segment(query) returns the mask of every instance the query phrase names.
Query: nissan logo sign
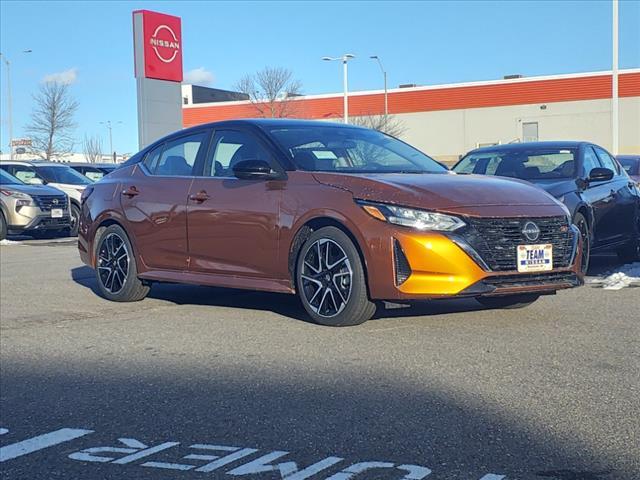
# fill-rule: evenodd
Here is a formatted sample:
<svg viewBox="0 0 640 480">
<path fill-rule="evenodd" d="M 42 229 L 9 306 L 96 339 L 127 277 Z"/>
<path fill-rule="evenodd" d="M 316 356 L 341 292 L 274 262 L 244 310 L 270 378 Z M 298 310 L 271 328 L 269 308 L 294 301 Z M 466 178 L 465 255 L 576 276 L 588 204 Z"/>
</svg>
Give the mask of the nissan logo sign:
<svg viewBox="0 0 640 480">
<path fill-rule="evenodd" d="M 522 233 L 528 241 L 535 241 L 539 239 L 540 235 L 540 229 L 533 221 L 529 221 L 523 226 Z"/>
<path fill-rule="evenodd" d="M 180 48 L 180 44 L 176 35 L 170 27 L 166 25 L 161 25 L 157 27 L 149 41 L 158 58 L 165 63 L 171 63 L 177 56 Z M 166 31 L 164 39 L 160 38 L 159 35 Z M 169 37 L 166 36 L 168 33 Z"/>
</svg>

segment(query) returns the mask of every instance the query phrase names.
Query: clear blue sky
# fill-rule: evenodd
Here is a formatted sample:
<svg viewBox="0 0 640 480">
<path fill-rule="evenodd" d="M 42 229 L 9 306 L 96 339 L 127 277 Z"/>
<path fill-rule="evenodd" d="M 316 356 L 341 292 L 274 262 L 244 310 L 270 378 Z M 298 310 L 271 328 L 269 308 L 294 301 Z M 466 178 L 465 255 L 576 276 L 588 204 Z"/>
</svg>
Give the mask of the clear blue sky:
<svg viewBox="0 0 640 480">
<path fill-rule="evenodd" d="M 185 72 L 201 67 L 214 76 L 212 86 L 229 89 L 243 75 L 268 65 L 288 67 L 302 81 L 304 93 L 312 94 L 342 91 L 339 64 L 320 61 L 321 56 L 352 53 L 359 57 L 350 64 L 350 90 L 381 89 L 382 79 L 378 67 L 368 56 L 379 54 L 388 70 L 390 87 L 403 83 L 433 84 L 502 78 L 503 74 L 520 73 L 527 76 L 605 70 L 611 68 L 611 25 L 612 9 L 610 1 L 574 1 L 322 2 L 115 2 L 86 1 L 82 2 L 31 2 L 2 0 L 0 4 L 0 50 L 12 61 L 14 138 L 22 135 L 31 110 L 31 97 L 45 76 L 62 72 L 76 78 L 71 88 L 80 105 L 77 116 L 79 144 L 84 134 L 103 134 L 103 145 L 108 149 L 107 131 L 99 122 L 108 120 L 124 122 L 114 127 L 114 148 L 121 153 L 137 151 L 136 100 L 132 52 L 131 11 L 143 8 L 182 16 Z M 640 0 L 620 0 L 620 68 L 640 68 Z M 2 64 L 2 149 L 6 152 L 6 71 Z M 22 54 L 23 49 L 33 49 L 32 53 Z"/>
</svg>

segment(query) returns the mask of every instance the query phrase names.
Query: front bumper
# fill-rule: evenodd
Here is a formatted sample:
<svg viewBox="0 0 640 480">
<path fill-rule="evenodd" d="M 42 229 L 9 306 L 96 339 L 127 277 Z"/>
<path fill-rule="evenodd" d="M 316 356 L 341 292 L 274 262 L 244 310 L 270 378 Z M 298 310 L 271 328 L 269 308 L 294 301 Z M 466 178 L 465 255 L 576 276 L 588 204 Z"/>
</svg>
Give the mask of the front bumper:
<svg viewBox="0 0 640 480">
<path fill-rule="evenodd" d="M 584 282 L 580 264 L 581 246 L 578 234 L 574 236 L 572 257 L 568 267 L 537 273 L 522 273 L 515 270 L 492 271 L 474 249 L 454 235 L 449 236 L 445 234 L 432 232 L 422 233 L 395 228 L 391 236 L 389 249 L 392 257 L 393 287 L 381 285 L 374 281 L 370 288 L 373 298 L 388 300 L 414 300 L 434 298 L 492 296 L 527 293 L 554 294 L 557 290 L 581 286 Z"/>
<path fill-rule="evenodd" d="M 57 230 L 65 229 L 70 227 L 71 220 L 69 215 L 58 218 L 53 218 L 49 215 L 38 215 L 30 220 L 29 222 L 23 225 L 8 225 L 8 232 L 11 234 L 18 234 L 30 231 Z"/>
</svg>

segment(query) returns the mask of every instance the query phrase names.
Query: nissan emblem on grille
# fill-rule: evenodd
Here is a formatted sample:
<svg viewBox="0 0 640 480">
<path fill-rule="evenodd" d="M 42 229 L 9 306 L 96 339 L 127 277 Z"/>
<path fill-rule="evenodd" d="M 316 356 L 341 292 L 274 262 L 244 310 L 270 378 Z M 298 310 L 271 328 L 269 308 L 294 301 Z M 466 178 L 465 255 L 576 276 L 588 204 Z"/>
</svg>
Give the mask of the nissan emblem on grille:
<svg viewBox="0 0 640 480">
<path fill-rule="evenodd" d="M 539 227 L 533 222 L 529 221 L 524 226 L 522 233 L 528 241 L 534 241 L 538 240 L 541 232 Z"/>
<path fill-rule="evenodd" d="M 59 203 L 58 200 L 59 199 L 54 198 L 52 201 L 53 204 L 56 205 Z"/>
</svg>

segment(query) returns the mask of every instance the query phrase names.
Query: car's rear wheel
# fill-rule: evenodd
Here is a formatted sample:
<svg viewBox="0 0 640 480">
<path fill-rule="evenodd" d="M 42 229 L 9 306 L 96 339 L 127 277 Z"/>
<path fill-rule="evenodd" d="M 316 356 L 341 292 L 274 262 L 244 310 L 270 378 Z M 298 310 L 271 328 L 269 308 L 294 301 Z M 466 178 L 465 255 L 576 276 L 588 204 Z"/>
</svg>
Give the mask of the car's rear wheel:
<svg viewBox="0 0 640 480">
<path fill-rule="evenodd" d="M 536 301 L 540 296 L 536 294 L 521 294 L 519 295 L 513 295 L 490 297 L 479 297 L 475 299 L 484 306 L 489 308 L 502 309 L 515 309 L 527 307 Z"/>
<path fill-rule="evenodd" d="M 96 244 L 96 274 L 98 286 L 101 294 L 106 298 L 113 301 L 126 302 L 139 301 L 146 297 L 150 288 L 137 277 L 137 269 L 133 249 L 126 233 L 119 225 L 111 225 L 101 232 Z"/>
<path fill-rule="evenodd" d="M 7 234 L 7 224 L 3 214 L 0 210 L 0 240 L 4 240 L 6 238 Z"/>
<path fill-rule="evenodd" d="M 591 238 L 591 234 L 588 223 L 586 219 L 582 213 L 576 213 L 573 221 L 574 225 L 578 228 L 582 241 L 582 258 L 581 256 L 582 264 L 581 269 L 582 273 L 586 274 L 589 266 L 590 258 Z"/>
<path fill-rule="evenodd" d="M 368 297 L 364 268 L 356 247 L 347 235 L 336 227 L 323 227 L 312 233 L 300 249 L 296 267 L 296 283 L 298 294 L 305 309 L 313 321 L 319 324 L 331 326 L 349 326 L 361 324 L 372 317 L 376 309 L 375 305 Z"/>
</svg>

